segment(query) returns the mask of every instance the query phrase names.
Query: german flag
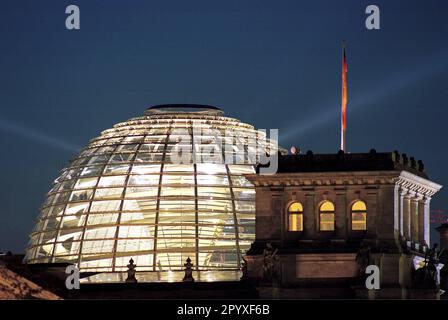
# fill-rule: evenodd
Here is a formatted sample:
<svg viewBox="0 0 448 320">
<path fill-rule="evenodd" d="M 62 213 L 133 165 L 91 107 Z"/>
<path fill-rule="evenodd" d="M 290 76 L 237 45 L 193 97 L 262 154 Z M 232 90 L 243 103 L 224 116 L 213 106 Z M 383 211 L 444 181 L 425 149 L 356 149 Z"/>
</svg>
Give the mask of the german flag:
<svg viewBox="0 0 448 320">
<path fill-rule="evenodd" d="M 345 45 L 345 41 L 343 44 L 342 66 L 342 95 L 341 116 L 341 150 L 345 151 L 345 141 L 346 121 L 347 98 L 347 65 L 346 58 Z"/>
</svg>

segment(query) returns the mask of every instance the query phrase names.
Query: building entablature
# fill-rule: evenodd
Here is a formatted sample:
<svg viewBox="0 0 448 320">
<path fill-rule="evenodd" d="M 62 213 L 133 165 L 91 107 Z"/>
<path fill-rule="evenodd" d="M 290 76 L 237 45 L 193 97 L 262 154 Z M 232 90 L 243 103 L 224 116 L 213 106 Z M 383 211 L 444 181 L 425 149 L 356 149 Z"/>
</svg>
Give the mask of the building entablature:
<svg viewBox="0 0 448 320">
<path fill-rule="evenodd" d="M 384 185 L 394 185 L 398 186 L 401 192 L 410 195 L 412 194 L 417 197 L 431 198 L 442 186 L 426 179 L 405 171 L 398 172 L 398 171 L 370 171 L 366 172 L 318 172 L 279 173 L 274 175 L 266 175 L 254 174 L 245 176 L 253 183 L 255 187 L 267 187 L 280 188 L 301 187 L 309 190 L 310 187 L 318 187 L 325 186 L 342 188 L 356 186 L 362 186 L 366 188 L 378 188 Z"/>
<path fill-rule="evenodd" d="M 420 177 L 406 171 L 402 171 L 398 177 L 395 183 L 399 188 L 402 195 L 406 195 L 414 197 L 421 199 L 429 199 L 437 192 L 443 187 L 440 185 L 427 179 Z"/>
</svg>

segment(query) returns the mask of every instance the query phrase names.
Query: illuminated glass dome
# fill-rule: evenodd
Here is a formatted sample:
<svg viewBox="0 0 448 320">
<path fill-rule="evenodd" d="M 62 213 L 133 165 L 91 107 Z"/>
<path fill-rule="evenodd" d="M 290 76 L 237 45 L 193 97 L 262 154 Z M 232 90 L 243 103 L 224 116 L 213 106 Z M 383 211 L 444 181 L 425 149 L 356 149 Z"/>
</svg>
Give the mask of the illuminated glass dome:
<svg viewBox="0 0 448 320">
<path fill-rule="evenodd" d="M 240 269 L 243 254 L 254 240 L 255 206 L 255 192 L 253 187 L 243 175 L 252 173 L 259 156 L 254 156 L 256 147 L 267 152 L 276 146 L 265 139 L 265 134 L 233 118 L 224 117 L 222 111 L 215 107 L 196 105 L 163 105 L 147 109 L 144 116 L 130 119 L 102 132 L 100 136 L 94 139 L 62 171 L 47 196 L 30 237 L 25 259 L 26 263 L 53 263 L 66 262 L 76 264 L 82 272 L 124 273 L 131 258 L 136 262 L 137 271 L 154 272 L 158 274 L 170 274 L 183 269 L 188 256 L 194 265 L 195 271 L 236 271 Z M 182 156 L 182 164 L 173 155 Z"/>
</svg>

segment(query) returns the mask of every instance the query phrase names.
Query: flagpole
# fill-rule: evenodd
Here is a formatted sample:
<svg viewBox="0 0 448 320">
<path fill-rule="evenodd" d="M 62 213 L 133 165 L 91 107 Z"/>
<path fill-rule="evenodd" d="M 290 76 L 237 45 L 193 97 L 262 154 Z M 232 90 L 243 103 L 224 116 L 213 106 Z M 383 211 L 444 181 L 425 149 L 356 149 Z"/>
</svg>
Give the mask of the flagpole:
<svg viewBox="0 0 448 320">
<path fill-rule="evenodd" d="M 345 52 L 346 44 L 344 40 L 342 43 L 342 86 L 341 109 L 341 141 L 340 150 L 344 151 L 345 153 L 346 145 L 346 117 L 347 97 L 347 77 L 346 79 L 347 70 L 346 57 Z"/>
</svg>

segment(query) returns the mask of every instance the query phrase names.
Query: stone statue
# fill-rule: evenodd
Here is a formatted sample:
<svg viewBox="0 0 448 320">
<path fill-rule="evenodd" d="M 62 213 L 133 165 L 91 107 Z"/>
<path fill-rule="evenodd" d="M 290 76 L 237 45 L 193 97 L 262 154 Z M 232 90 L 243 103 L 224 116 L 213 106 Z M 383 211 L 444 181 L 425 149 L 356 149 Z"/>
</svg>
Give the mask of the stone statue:
<svg viewBox="0 0 448 320">
<path fill-rule="evenodd" d="M 129 264 L 126 266 L 128 267 L 127 274 L 126 283 L 137 283 L 137 280 L 135 276 L 136 274 L 136 266 L 134 263 L 134 262 L 132 258 L 129 260 Z"/>
<path fill-rule="evenodd" d="M 432 248 L 431 248 L 426 251 L 424 263 L 423 267 L 422 267 L 415 271 L 413 279 L 414 286 L 419 288 L 434 289 L 438 289 L 440 285 L 440 276 L 438 268 L 439 264 L 440 257 L 443 252 L 443 249 L 438 251 L 438 244 L 434 244 Z"/>
<path fill-rule="evenodd" d="M 362 278 L 366 277 L 365 276 L 365 272 L 367 267 L 370 263 L 370 248 L 366 243 L 362 243 L 356 255 L 356 260 L 358 268 L 358 276 Z"/>
<path fill-rule="evenodd" d="M 278 250 L 273 248 L 272 244 L 271 243 L 267 243 L 265 248 L 263 252 L 263 277 L 265 280 L 269 280 L 273 281 L 278 280 L 278 272 L 279 258 L 277 254 Z"/>
<path fill-rule="evenodd" d="M 408 241 L 406 237 L 405 236 L 401 236 L 401 242 L 400 240 L 401 246 L 403 253 L 410 253 L 410 251 L 407 242 L 408 244 Z"/>
<path fill-rule="evenodd" d="M 240 280 L 244 280 L 243 281 L 247 279 L 248 275 L 246 274 L 248 273 L 247 266 L 247 261 L 243 256 L 242 258 L 243 262 L 242 263 L 241 269 L 242 271 L 242 275 L 240 279 Z"/>
<path fill-rule="evenodd" d="M 193 270 L 193 264 L 191 263 L 191 259 L 188 257 L 185 264 L 184 263 L 185 269 L 185 274 L 183 280 L 185 282 L 194 282 L 194 279 L 192 274 Z"/>
<path fill-rule="evenodd" d="M 439 272 L 437 268 L 438 268 L 440 257 L 443 252 L 443 249 L 438 251 L 437 249 L 438 245 L 439 244 L 434 244 L 432 248 L 428 250 L 425 256 L 425 265 L 428 276 L 436 286 L 440 286 Z"/>
</svg>

